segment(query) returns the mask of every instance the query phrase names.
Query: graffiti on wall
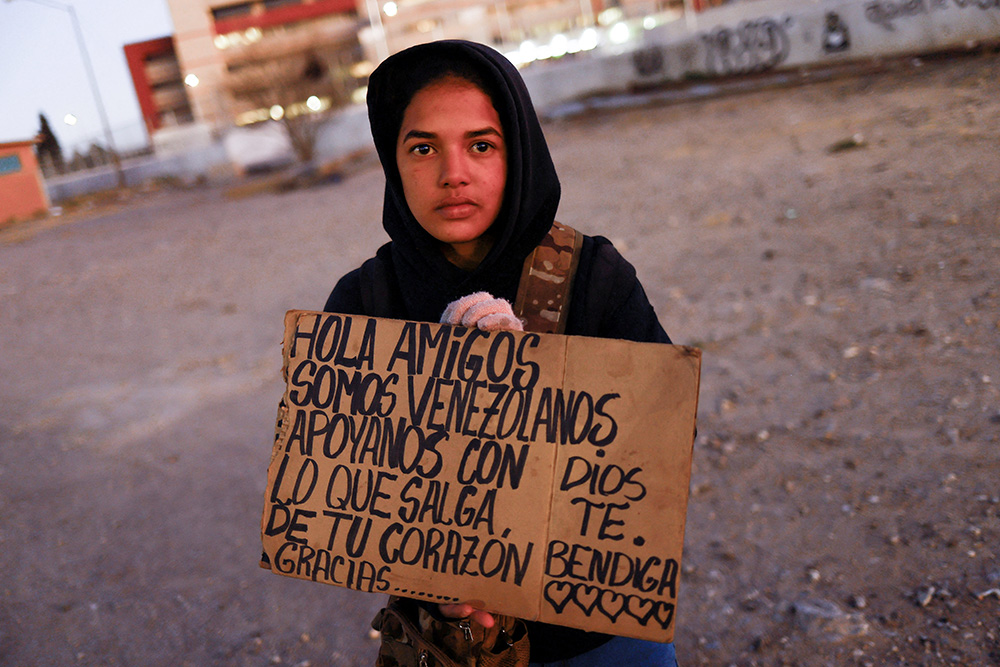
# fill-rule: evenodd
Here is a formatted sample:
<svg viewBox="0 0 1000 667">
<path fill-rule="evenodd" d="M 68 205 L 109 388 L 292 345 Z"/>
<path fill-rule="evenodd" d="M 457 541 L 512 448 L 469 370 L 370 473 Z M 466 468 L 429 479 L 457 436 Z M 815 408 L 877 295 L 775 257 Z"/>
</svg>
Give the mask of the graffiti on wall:
<svg viewBox="0 0 1000 667">
<path fill-rule="evenodd" d="M 983 10 L 1000 10 L 1000 0 L 873 0 L 865 5 L 865 17 L 871 22 L 876 24 L 889 31 L 895 30 L 894 21 L 920 15 L 926 15 L 933 11 L 945 10 L 955 6 L 959 9 L 976 8 Z"/>
<path fill-rule="evenodd" d="M 825 53 L 838 53 L 846 51 L 850 49 L 850 33 L 846 23 L 836 12 L 827 12 L 824 19 L 823 45 Z"/>
<path fill-rule="evenodd" d="M 734 28 L 720 27 L 709 33 L 699 35 L 706 50 L 706 59 L 705 66 L 709 73 L 717 75 L 741 74 L 769 70 L 784 62 L 789 53 L 790 45 L 787 29 L 792 23 L 792 19 L 788 17 L 783 19 L 762 18 L 744 21 Z"/>
<path fill-rule="evenodd" d="M 632 55 L 632 62 L 634 70 L 640 76 L 647 77 L 664 73 L 666 65 L 666 57 L 663 49 L 659 47 L 654 46 L 634 51 Z"/>
</svg>

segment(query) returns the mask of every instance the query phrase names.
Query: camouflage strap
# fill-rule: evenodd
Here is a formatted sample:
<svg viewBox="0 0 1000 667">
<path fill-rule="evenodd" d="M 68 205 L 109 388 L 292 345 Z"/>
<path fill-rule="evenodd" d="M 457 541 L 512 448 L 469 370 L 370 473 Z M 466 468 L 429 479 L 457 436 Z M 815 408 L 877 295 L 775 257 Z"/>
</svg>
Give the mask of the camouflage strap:
<svg viewBox="0 0 1000 667">
<path fill-rule="evenodd" d="M 514 310 L 516 315 L 525 322 L 525 330 L 542 333 L 563 333 L 566 327 L 572 286 L 576 271 L 584 236 L 571 227 L 555 221 L 546 237 L 525 260 Z"/>
<path fill-rule="evenodd" d="M 420 616 L 427 613 L 418 614 L 414 603 L 395 597 L 390 597 L 389 605 L 379 611 L 372 623 L 372 627 L 379 631 L 381 636 L 380 649 L 376 659 L 376 667 L 468 667 L 469 663 L 464 664 L 454 660 L 428 637 L 420 626 Z"/>
<path fill-rule="evenodd" d="M 381 644 L 375 667 L 528 667 L 530 648 L 525 622 L 510 616 L 494 615 L 496 622 L 493 628 L 488 629 L 466 620 L 448 621 L 438 620 L 414 600 L 391 596 L 386 607 L 379 611 L 372 623 L 372 627 L 381 633 Z"/>
</svg>

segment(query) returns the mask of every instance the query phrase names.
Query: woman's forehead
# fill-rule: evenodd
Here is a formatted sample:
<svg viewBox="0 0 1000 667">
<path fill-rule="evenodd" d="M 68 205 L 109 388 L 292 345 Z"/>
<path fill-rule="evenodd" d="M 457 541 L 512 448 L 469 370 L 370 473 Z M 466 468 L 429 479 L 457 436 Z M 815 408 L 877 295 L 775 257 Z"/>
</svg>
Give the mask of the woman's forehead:
<svg viewBox="0 0 1000 667">
<path fill-rule="evenodd" d="M 475 82 L 455 74 L 448 74 L 429 82 L 415 91 L 413 95 L 407 103 L 406 108 L 408 109 L 418 97 L 436 96 L 445 93 L 466 96 L 477 101 L 482 98 L 486 98 L 493 107 L 493 101 L 483 88 Z"/>
<path fill-rule="evenodd" d="M 472 82 L 456 77 L 437 80 L 419 90 L 409 102 L 403 115 L 400 132 L 411 130 L 414 124 L 469 123 L 475 124 L 487 121 L 499 132 L 501 128 L 500 118 L 491 98 L 480 88 Z"/>
</svg>

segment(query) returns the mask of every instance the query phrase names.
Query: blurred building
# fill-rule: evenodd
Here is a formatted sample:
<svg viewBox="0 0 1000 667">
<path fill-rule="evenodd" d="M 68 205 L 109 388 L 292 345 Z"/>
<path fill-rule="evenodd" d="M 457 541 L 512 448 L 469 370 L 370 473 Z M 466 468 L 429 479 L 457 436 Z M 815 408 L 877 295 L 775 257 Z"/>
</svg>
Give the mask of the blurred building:
<svg viewBox="0 0 1000 667">
<path fill-rule="evenodd" d="M 362 99 L 369 72 L 386 56 L 415 44 L 438 39 L 465 38 L 493 45 L 506 53 L 528 43 L 548 44 L 553 37 L 579 33 L 605 20 L 637 18 L 661 11 L 708 4 L 708 0 L 240 0 L 167 0 L 176 31 L 173 36 L 124 47 L 148 131 L 158 148 L 179 136 L 183 140 L 206 138 L 224 128 L 247 125 L 273 118 L 284 120 L 315 113 Z"/>
<path fill-rule="evenodd" d="M 595 25 L 603 12 L 609 10 L 623 17 L 639 17 L 660 11 L 672 5 L 683 6 L 683 0 L 670 1 L 652 0 L 489 0 L 482 2 L 463 0 L 379 0 L 377 5 L 371 0 L 371 26 L 362 30 L 359 36 L 369 60 L 377 62 L 387 55 L 416 44 L 439 39 L 462 38 L 492 45 L 507 53 L 526 41 L 546 43 L 555 35 L 569 35 Z"/>
<path fill-rule="evenodd" d="M 359 20 L 356 0 L 245 0 L 241 2 L 221 2 L 217 0 L 168 0 L 176 32 L 174 36 L 178 61 L 187 81 L 195 119 L 211 126 L 234 123 L 243 124 L 268 118 L 272 107 L 279 104 L 285 112 L 312 110 L 305 106 L 310 97 L 324 98 L 323 107 L 341 103 L 358 85 L 348 68 L 362 59 L 357 39 Z"/>
<path fill-rule="evenodd" d="M 151 137 L 158 129 L 192 123 L 194 118 L 172 38 L 167 37 L 125 45 L 124 50 L 147 131 Z"/>
<path fill-rule="evenodd" d="M 12 220 L 29 218 L 47 210 L 50 204 L 35 152 L 36 139 L 0 143 L 0 225 Z"/>
</svg>

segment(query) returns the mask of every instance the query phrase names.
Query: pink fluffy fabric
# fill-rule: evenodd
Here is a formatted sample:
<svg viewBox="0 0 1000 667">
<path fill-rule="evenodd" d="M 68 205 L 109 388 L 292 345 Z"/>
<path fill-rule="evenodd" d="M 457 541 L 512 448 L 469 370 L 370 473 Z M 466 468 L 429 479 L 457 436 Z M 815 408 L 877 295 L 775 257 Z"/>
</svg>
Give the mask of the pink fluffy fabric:
<svg viewBox="0 0 1000 667">
<path fill-rule="evenodd" d="M 477 327 L 482 330 L 491 331 L 508 330 L 523 331 L 523 323 L 514 314 L 510 303 L 503 299 L 495 298 L 487 292 L 478 292 L 463 297 L 449 304 L 442 315 L 441 323 L 471 327 Z"/>
</svg>

